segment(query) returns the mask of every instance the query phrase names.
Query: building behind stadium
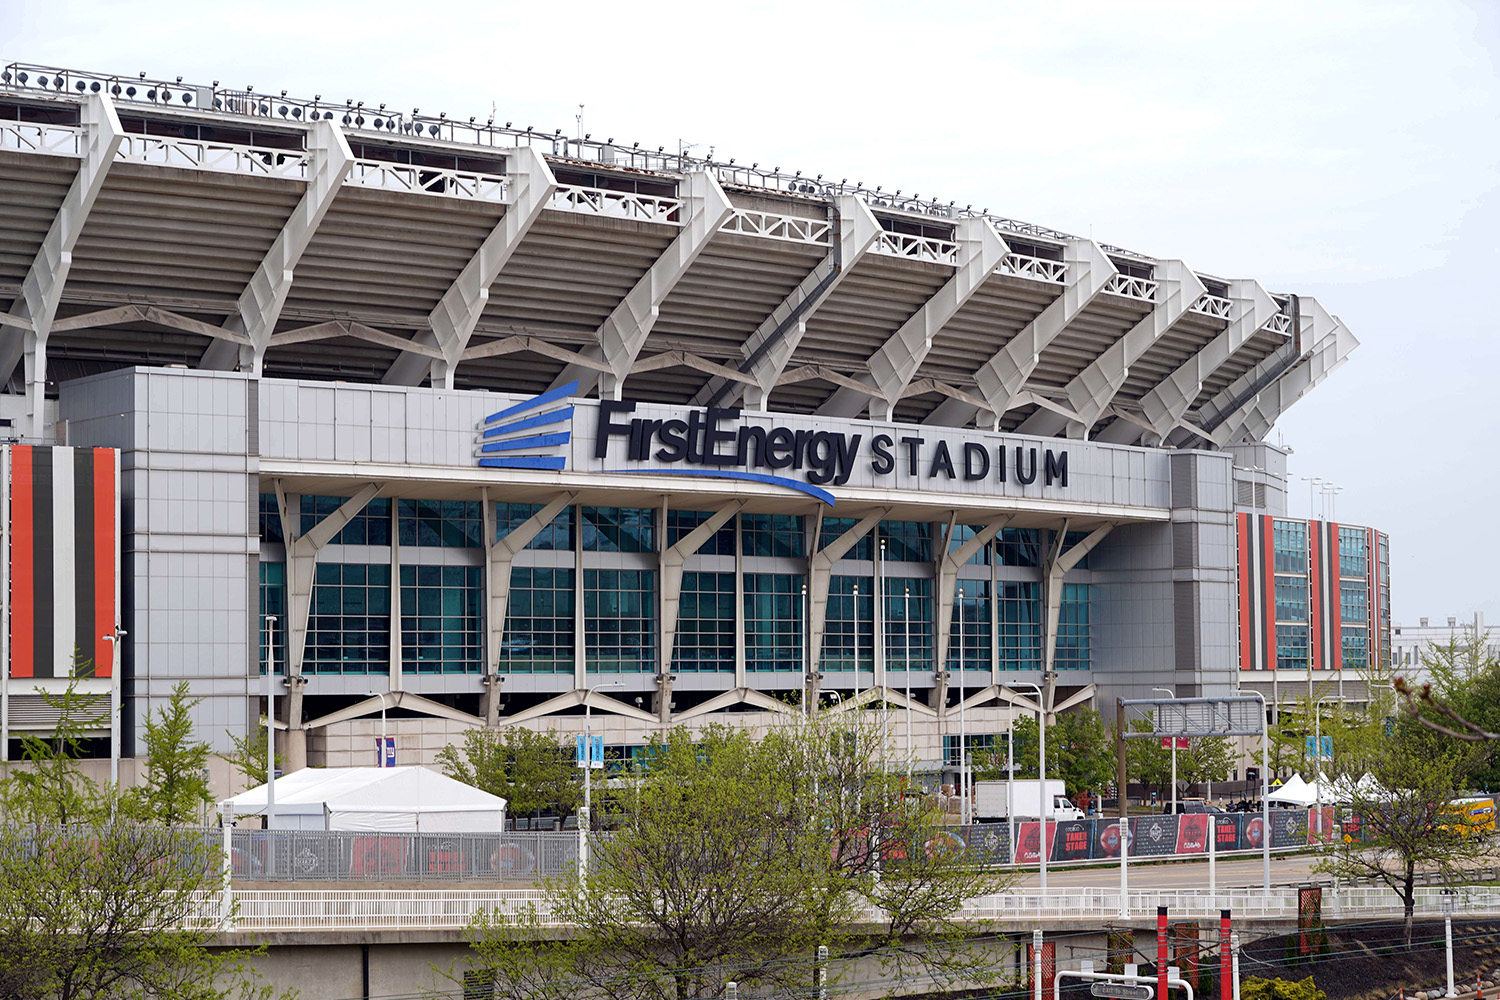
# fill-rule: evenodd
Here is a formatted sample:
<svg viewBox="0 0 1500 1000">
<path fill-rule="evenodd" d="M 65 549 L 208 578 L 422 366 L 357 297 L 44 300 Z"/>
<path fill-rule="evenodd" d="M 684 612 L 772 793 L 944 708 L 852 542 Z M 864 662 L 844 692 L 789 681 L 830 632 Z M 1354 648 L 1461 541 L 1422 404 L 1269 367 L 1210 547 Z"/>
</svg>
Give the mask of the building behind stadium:
<svg viewBox="0 0 1500 1000">
<path fill-rule="evenodd" d="M 1357 341 L 1319 301 L 974 210 L 817 175 L 699 159 L 614 141 L 207 86 L 8 64 L 0 74 L 0 410 L 5 426 L 5 751 L 55 721 L 44 697 L 77 672 L 86 691 L 119 695 L 119 753 L 137 755 L 144 716 L 186 678 L 200 728 L 222 752 L 264 714 L 268 661 L 288 767 L 373 763 L 385 732 L 400 763 L 425 762 L 472 727 L 520 725 L 580 733 L 589 706 L 593 730 L 625 757 L 665 727 L 726 721 L 759 726 L 812 700 L 829 707 L 890 706 L 894 742 L 932 775 L 956 761 L 960 730 L 984 744 L 1040 702 L 1052 713 L 1168 689 L 1183 697 L 1260 690 L 1273 699 L 1334 682 L 1350 701 L 1363 698 L 1363 669 L 1390 656 L 1388 540 L 1374 529 L 1286 518 L 1286 450 L 1265 440 L 1280 414 L 1343 363 Z"/>
</svg>

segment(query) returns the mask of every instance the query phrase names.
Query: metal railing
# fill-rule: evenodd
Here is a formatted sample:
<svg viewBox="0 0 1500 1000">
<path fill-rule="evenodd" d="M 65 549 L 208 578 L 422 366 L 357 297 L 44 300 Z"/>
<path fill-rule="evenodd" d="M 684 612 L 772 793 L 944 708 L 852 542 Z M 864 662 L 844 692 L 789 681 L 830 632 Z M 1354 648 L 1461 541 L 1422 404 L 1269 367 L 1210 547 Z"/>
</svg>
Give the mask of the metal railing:
<svg viewBox="0 0 1500 1000">
<path fill-rule="evenodd" d="M 506 176 L 447 168 L 402 164 L 376 160 L 358 159 L 352 165 L 346 183 L 357 186 L 421 194 L 432 194 L 469 200 L 502 203 L 508 201 L 508 184 Z"/>
<path fill-rule="evenodd" d="M 1062 283 L 1066 281 L 1068 267 L 1065 262 L 1033 257 L 1011 252 L 1004 257 L 998 269 L 1000 273 L 1018 277 L 1022 277 L 1054 283 Z"/>
<path fill-rule="evenodd" d="M 1121 274 L 1116 274 L 1109 279 L 1105 286 L 1105 292 L 1146 302 L 1154 302 L 1159 283 L 1152 279 Z"/>
<path fill-rule="evenodd" d="M 14 150 L 24 152 L 76 157 L 83 154 L 83 129 L 79 126 L 51 124 L 6 120 L 0 122 L 0 149 Z"/>
<path fill-rule="evenodd" d="M 831 244 L 832 224 L 826 219 L 799 217 L 753 210 L 736 210 L 721 227 L 720 232 L 751 236 L 809 245 L 824 246 Z"/>
<path fill-rule="evenodd" d="M 1191 308 L 1191 311 L 1219 319 L 1228 321 L 1232 308 L 1232 303 L 1230 299 L 1205 293 L 1198 298 Z"/>
<path fill-rule="evenodd" d="M 576 833 L 514 832 L 499 834 L 465 833 L 389 833 L 340 831 L 236 830 L 232 834 L 233 877 L 238 881 L 336 881 L 528 881 L 563 874 L 577 865 L 578 841 Z M 206 836 L 218 836 L 211 829 Z"/>
<path fill-rule="evenodd" d="M 684 223 L 681 199 L 573 185 L 558 185 L 549 200 L 547 208 L 599 216 L 680 225 Z"/>
<path fill-rule="evenodd" d="M 120 161 L 301 180 L 307 179 L 310 154 L 304 150 L 252 146 L 175 137 L 151 136 L 126 131 L 116 156 Z"/>
<path fill-rule="evenodd" d="M 958 244 L 954 241 L 882 230 L 871 249 L 874 253 L 911 260 L 952 265 L 956 265 Z"/>
</svg>

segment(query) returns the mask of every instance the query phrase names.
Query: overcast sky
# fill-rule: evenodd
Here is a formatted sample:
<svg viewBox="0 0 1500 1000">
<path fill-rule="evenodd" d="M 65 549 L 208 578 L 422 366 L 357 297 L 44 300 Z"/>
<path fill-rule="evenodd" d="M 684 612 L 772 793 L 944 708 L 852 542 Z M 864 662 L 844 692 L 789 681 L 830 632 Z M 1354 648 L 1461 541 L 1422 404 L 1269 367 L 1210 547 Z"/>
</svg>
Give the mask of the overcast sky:
<svg viewBox="0 0 1500 1000">
<path fill-rule="evenodd" d="M 1338 484 L 1337 518 L 1391 533 L 1395 621 L 1484 612 L 1500 623 L 1499 338 L 1496 333 L 1500 154 L 1500 4 L 1423 2 L 1103 4 L 963 3 L 536 4 L 263 2 L 236 6 L 107 0 L 0 0 L 0 58 L 230 86 L 486 117 L 572 132 L 581 103 L 584 131 L 651 146 L 693 143 L 696 150 L 941 197 L 1162 257 L 1181 257 L 1202 273 L 1258 279 L 1271 290 L 1315 296 L 1363 342 L 1343 369 L 1286 415 L 1272 435 L 1294 448 L 1291 514 L 1306 515 L 1309 493 L 1296 476 L 1318 476 Z"/>
</svg>

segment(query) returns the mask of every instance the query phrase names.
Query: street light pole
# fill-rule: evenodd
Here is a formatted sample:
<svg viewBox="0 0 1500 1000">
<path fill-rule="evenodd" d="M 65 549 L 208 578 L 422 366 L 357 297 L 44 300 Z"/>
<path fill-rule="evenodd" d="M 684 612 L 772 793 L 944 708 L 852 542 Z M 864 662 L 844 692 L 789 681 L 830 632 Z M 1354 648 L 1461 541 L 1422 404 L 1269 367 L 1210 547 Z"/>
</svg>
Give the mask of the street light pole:
<svg viewBox="0 0 1500 1000">
<path fill-rule="evenodd" d="M 582 766 L 584 770 L 584 806 L 578 822 L 579 838 L 578 873 L 580 885 L 586 881 L 589 858 L 588 841 L 588 829 L 591 825 L 591 772 L 593 768 L 591 733 L 591 694 L 598 690 L 619 688 L 624 686 L 623 681 L 609 681 L 587 689 L 584 700 L 585 708 L 585 722 Z"/>
<path fill-rule="evenodd" d="M 1314 757 L 1317 767 L 1316 801 L 1315 806 L 1317 820 L 1316 825 L 1316 831 L 1320 844 L 1323 840 L 1325 827 L 1324 823 L 1323 802 L 1323 745 L 1321 741 L 1321 705 L 1326 701 L 1338 699 L 1337 695 L 1325 695 L 1315 701 L 1315 736 Z"/>
<path fill-rule="evenodd" d="M 275 815 L 275 771 L 274 714 L 274 649 L 275 627 L 279 619 L 277 615 L 266 615 L 267 641 L 267 665 L 266 676 L 267 716 L 266 720 L 267 738 L 267 800 L 265 812 L 265 830 L 270 831 Z M 271 849 L 268 845 L 268 857 Z"/>
<path fill-rule="evenodd" d="M 1036 691 L 1037 699 L 1039 734 L 1039 786 L 1040 808 L 1039 885 L 1041 894 L 1045 897 L 1047 893 L 1047 868 L 1049 849 L 1048 834 L 1048 821 L 1050 814 L 1051 797 L 1047 790 L 1046 767 L 1046 714 L 1042 687 L 1038 683 L 1015 683 L 1014 687 L 1028 687 Z M 1014 802 L 1010 802 L 1007 812 L 1014 813 Z"/>
<path fill-rule="evenodd" d="M 1177 739 L 1174 735 L 1171 739 L 1171 793 L 1170 802 L 1171 814 L 1175 816 L 1177 812 Z M 1175 692 L 1161 687 L 1152 687 L 1153 692 L 1161 692 L 1175 699 Z"/>
<path fill-rule="evenodd" d="M 1267 718 L 1267 706 L 1264 694 L 1258 691 L 1249 691 L 1250 695 L 1258 699 L 1262 707 L 1261 717 L 1262 729 L 1262 764 L 1261 771 L 1262 793 L 1261 799 L 1263 828 L 1262 833 L 1262 859 L 1264 890 L 1268 896 L 1271 890 L 1270 853 L 1269 788 L 1269 730 Z"/>
<path fill-rule="evenodd" d="M 960 733 L 959 756 L 959 775 L 960 815 L 961 823 L 966 825 L 970 822 L 968 816 L 969 802 L 967 791 L 967 749 L 964 692 L 964 612 L 962 583 L 958 590 L 958 637 L 959 711 Z"/>
<path fill-rule="evenodd" d="M 111 634 L 101 636 L 102 641 L 108 641 L 111 645 L 110 704 L 110 739 L 111 743 L 110 778 L 113 794 L 117 800 L 119 792 L 119 768 L 121 755 L 120 686 L 119 675 L 120 659 L 118 651 L 118 639 L 128 634 L 125 630 L 116 627 Z M 112 800 L 112 812 L 114 807 Z"/>
<path fill-rule="evenodd" d="M 909 612 L 910 590 L 908 586 L 904 591 L 903 607 L 905 689 L 906 769 L 906 781 L 907 791 L 912 790 L 913 774 L 912 712 L 911 705 L 911 636 Z"/>
</svg>

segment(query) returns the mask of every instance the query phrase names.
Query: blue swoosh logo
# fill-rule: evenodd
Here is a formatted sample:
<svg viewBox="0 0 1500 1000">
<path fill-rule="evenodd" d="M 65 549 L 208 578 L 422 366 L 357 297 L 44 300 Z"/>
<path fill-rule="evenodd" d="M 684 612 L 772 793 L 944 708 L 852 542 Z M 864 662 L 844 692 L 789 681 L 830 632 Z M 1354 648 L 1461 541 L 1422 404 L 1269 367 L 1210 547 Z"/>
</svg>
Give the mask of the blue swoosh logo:
<svg viewBox="0 0 1500 1000">
<path fill-rule="evenodd" d="M 832 493 L 817 486 L 794 479 L 766 474 L 741 471 L 704 469 L 693 470 L 629 469 L 613 469 L 604 471 L 633 474 L 652 474 L 676 476 L 692 476 L 741 480 L 785 487 L 798 491 L 813 497 L 831 507 L 835 505 L 835 498 Z"/>
</svg>

